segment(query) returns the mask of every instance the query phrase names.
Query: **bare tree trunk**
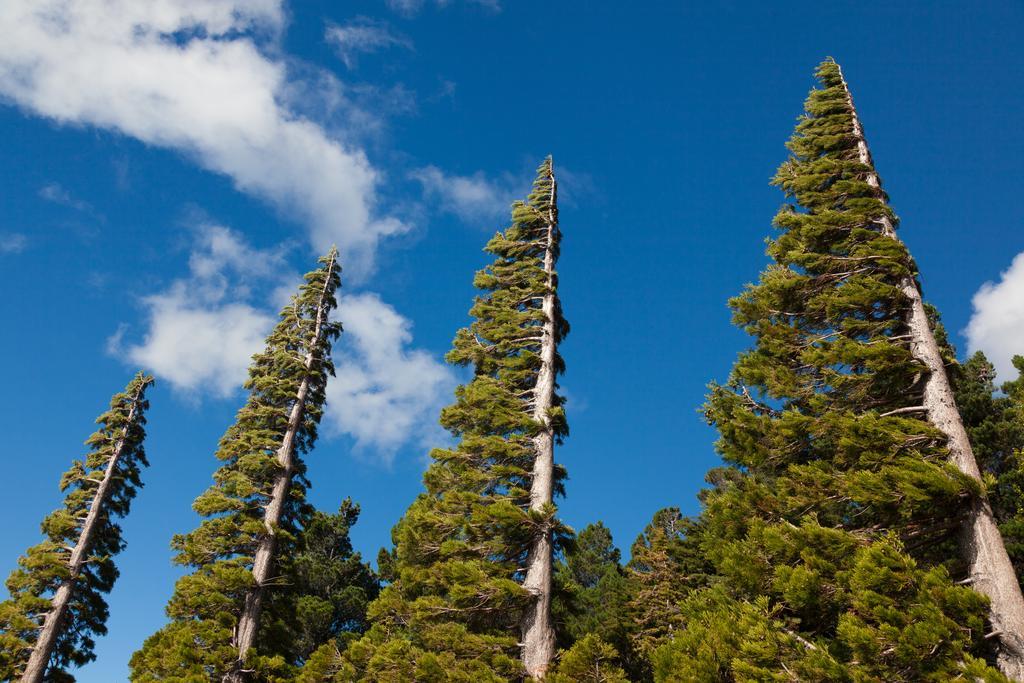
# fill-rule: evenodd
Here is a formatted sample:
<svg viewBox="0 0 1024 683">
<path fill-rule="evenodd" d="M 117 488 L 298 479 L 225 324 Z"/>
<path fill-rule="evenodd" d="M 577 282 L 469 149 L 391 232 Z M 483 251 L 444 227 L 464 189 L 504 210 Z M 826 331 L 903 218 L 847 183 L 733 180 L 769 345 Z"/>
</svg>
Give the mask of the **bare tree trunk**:
<svg viewBox="0 0 1024 683">
<path fill-rule="evenodd" d="M 335 261 L 332 254 L 319 303 L 313 334 L 305 360 L 306 373 L 300 383 L 290 412 L 286 431 L 276 455 L 280 468 L 275 476 L 271 497 L 265 509 L 263 521 L 266 533 L 261 537 L 254 557 L 252 573 L 254 585 L 246 594 L 243 610 L 236 628 L 233 644 L 238 651 L 238 658 L 234 667 L 223 676 L 224 683 L 241 683 L 246 680 L 248 672 L 244 667 L 246 657 L 255 640 L 265 592 L 265 586 L 270 578 L 276 547 L 276 531 L 281 521 L 291 486 L 296 464 L 295 453 L 295 441 L 299 426 L 304 416 L 305 404 L 310 386 L 310 373 L 316 359 L 325 320 L 325 300 Z"/>
<path fill-rule="evenodd" d="M 94 496 L 77 542 L 72 551 L 68 564 L 68 577 L 63 580 L 51 599 L 51 608 L 47 613 L 21 679 L 21 683 L 41 683 L 53 653 L 63 622 L 68 610 L 75 585 L 91 551 L 93 542 L 103 508 L 108 499 L 118 463 L 124 449 L 128 432 L 135 420 L 139 401 L 148 383 L 143 383 L 137 390 L 127 417 L 127 422 L 113 448 L 101 481 Z"/>
<path fill-rule="evenodd" d="M 1024 680 L 1024 597 L 987 498 L 974 498 L 961 528 L 960 543 L 968 567 L 970 584 L 990 600 L 989 618 L 999 643 L 998 666 L 1005 675 L 1015 680 Z M 899 286 L 909 303 L 905 316 L 911 338 L 911 351 L 914 357 L 928 368 L 928 377 L 924 390 L 923 402 L 930 422 L 946 436 L 950 461 L 963 473 L 980 482 L 980 472 L 957 406 L 940 351 L 926 313 L 919 284 L 913 276 L 901 278 Z M 867 178 L 868 185 L 882 190 L 847 84 L 842 80 L 852 114 L 854 134 L 857 140 L 859 161 L 872 169 Z M 899 241 L 893 225 L 887 216 L 880 220 L 883 234 Z"/>
<path fill-rule="evenodd" d="M 541 364 L 533 394 L 534 404 L 534 419 L 545 427 L 533 438 L 535 455 L 530 493 L 530 510 L 540 511 L 553 502 L 554 474 L 554 435 L 548 412 L 553 403 L 555 384 L 555 356 L 556 352 L 554 258 L 553 243 L 556 227 L 553 207 L 547 215 L 547 230 L 544 266 L 547 290 L 542 301 L 542 309 L 545 316 L 540 353 Z M 544 678 L 555 651 L 555 634 L 550 615 L 553 552 L 551 529 L 545 526 L 535 538 L 527 556 L 527 570 L 523 585 L 534 597 L 521 621 L 522 659 L 527 673 L 539 681 Z M 550 207 L 556 200 L 556 185 L 553 172 L 549 171 L 551 183 Z"/>
</svg>

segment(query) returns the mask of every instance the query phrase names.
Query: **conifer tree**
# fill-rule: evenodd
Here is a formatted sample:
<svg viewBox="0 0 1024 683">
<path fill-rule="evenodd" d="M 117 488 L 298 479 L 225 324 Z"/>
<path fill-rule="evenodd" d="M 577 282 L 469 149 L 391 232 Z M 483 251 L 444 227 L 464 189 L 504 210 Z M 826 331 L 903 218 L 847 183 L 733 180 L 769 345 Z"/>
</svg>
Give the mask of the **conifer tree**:
<svg viewBox="0 0 1024 683">
<path fill-rule="evenodd" d="M 631 582 L 621 562 L 621 553 L 614 544 L 610 531 L 601 521 L 586 527 L 567 545 L 555 569 L 555 599 L 553 610 L 559 646 L 565 650 L 588 634 L 595 634 L 614 647 L 624 656 L 629 648 L 630 621 L 625 613 L 630 597 Z"/>
<path fill-rule="evenodd" d="M 581 651 L 606 653 L 605 646 L 613 648 L 614 656 L 604 660 L 621 667 L 631 680 L 641 680 L 646 667 L 645 661 L 639 657 L 632 647 L 632 638 L 636 625 L 629 612 L 634 582 L 621 561 L 621 553 L 614 544 L 610 530 L 601 521 L 583 528 L 574 539 L 567 543 L 555 571 L 555 599 L 553 603 L 553 615 L 560 649 L 569 650 L 590 634 L 598 638 L 605 644 L 596 650 L 593 644 L 577 648 L 577 654 Z M 564 664 L 567 653 L 563 652 L 560 658 Z"/>
<path fill-rule="evenodd" d="M 141 484 L 140 469 L 148 465 L 143 448 L 146 401 L 145 392 L 154 380 L 140 371 L 122 392 L 113 395 L 109 410 L 96 419 L 99 428 L 85 443 L 91 449 L 84 460 L 76 460 L 62 478 L 60 488 L 66 493 L 63 506 L 46 517 L 41 528 L 47 540 L 29 549 L 6 583 L 11 597 L 0 605 L 0 679 L 36 683 L 43 681 L 74 681 L 66 669 L 93 661 L 94 635 L 105 635 L 108 607 L 102 595 L 110 591 L 119 574 L 112 558 L 126 546 L 115 518 L 127 516 L 131 502 Z"/>
<path fill-rule="evenodd" d="M 966 573 L 978 588 L 975 557 L 959 564 L 937 552 L 962 528 L 975 529 L 987 506 L 985 492 L 957 430 L 963 431 L 917 282 L 914 262 L 895 234 L 896 217 L 886 202 L 839 66 L 829 59 L 816 72 L 823 87 L 812 91 L 789 147 L 792 154 L 774 180 L 797 204 L 783 207 L 774 220 L 781 233 L 767 248 L 775 263 L 731 303 L 737 323 L 756 338 L 755 347 L 739 357 L 727 386 L 712 386 L 706 413 L 721 435 L 717 448 L 732 468 L 716 474 L 704 499 L 702 545 L 715 566 L 716 582 L 684 599 L 680 610 L 684 626 L 654 657 L 656 680 L 782 679 L 911 681 L 964 679 L 1003 680 L 982 658 L 990 655 L 985 635 L 986 600 L 981 594 L 955 583 L 949 572 Z M 1013 627 L 1000 617 L 999 596 L 985 591 L 992 600 L 991 618 L 1001 643 L 1000 665 L 1013 676 Z M 1002 543 L 986 531 L 989 551 Z"/>
<path fill-rule="evenodd" d="M 334 515 L 315 511 L 304 521 L 292 555 L 277 559 L 286 589 L 273 592 L 270 597 L 274 603 L 268 607 L 275 620 L 265 620 L 265 640 L 289 645 L 285 657 L 292 662 L 305 662 L 318 647 L 335 639 L 342 645 L 368 628 L 366 617 L 367 605 L 379 594 L 379 580 L 372 570 L 353 549 L 349 534 L 359 515 L 360 507 L 347 498 Z"/>
<path fill-rule="evenodd" d="M 1000 669 L 1008 676 L 1024 680 L 1024 598 L 984 490 L 972 497 L 960 531 L 960 541 L 971 585 L 990 600 L 989 617 L 1000 645 L 998 656 Z M 981 474 L 945 368 L 945 363 L 923 299 L 920 285 L 912 268 L 899 275 L 898 287 L 903 297 L 901 310 L 912 356 L 923 367 L 924 377 L 920 406 L 904 406 L 902 410 L 915 412 L 923 409 L 928 421 L 945 436 L 949 459 L 960 472 L 981 483 Z M 865 199 L 873 199 L 887 209 L 887 196 L 882 189 L 849 89 L 837 64 L 834 75 L 844 96 L 850 124 L 847 140 L 856 144 L 857 160 L 862 166 L 861 178 L 871 188 Z M 883 235 L 906 250 L 896 233 L 896 219 L 890 210 L 877 212 L 871 217 Z M 780 184 L 790 192 L 799 193 L 803 188 L 799 181 L 789 186 L 784 179 Z M 908 255 L 908 265 L 914 266 Z"/>
<path fill-rule="evenodd" d="M 1001 394 L 996 395 L 995 369 L 982 352 L 978 351 L 952 374 L 957 404 L 963 417 L 981 472 L 992 479 L 988 492 L 989 500 L 1019 582 L 1024 575 L 1024 356 L 1016 356 L 1011 360 L 1018 373 L 1018 379 L 1004 382 L 1000 387 Z"/>
<path fill-rule="evenodd" d="M 554 649 L 554 636 L 550 622 L 551 556 L 562 534 L 551 497 L 561 489 L 562 470 L 553 463 L 553 445 L 567 433 L 561 399 L 556 392 L 555 377 L 564 369 L 556 347 L 568 330 L 558 303 L 555 265 L 559 248 L 555 182 L 550 157 L 541 165 L 529 199 L 513 204 L 511 227 L 491 239 L 486 248 L 496 261 L 476 275 L 475 286 L 484 291 L 472 308 L 473 324 L 457 332 L 448 361 L 474 367 L 474 379 L 456 390 L 456 402 L 442 411 L 441 424 L 460 439 L 453 449 L 436 449 L 424 478 L 427 491 L 414 502 L 394 531 L 395 553 L 388 562 L 391 581 L 370 609 L 371 630 L 348 650 L 348 664 L 336 666 L 335 680 L 345 681 L 503 681 L 520 679 L 524 673 L 543 675 Z M 516 644 L 522 641 L 522 662 L 515 657 Z"/>
<path fill-rule="evenodd" d="M 556 669 L 549 679 L 551 683 L 629 683 L 626 673 L 618 664 L 618 654 L 613 646 L 605 642 L 596 634 L 591 633 L 586 635 L 578 641 L 567 651 L 561 655 Z"/>
<path fill-rule="evenodd" d="M 699 522 L 682 517 L 679 508 L 666 508 L 656 512 L 651 521 L 633 544 L 628 569 L 631 585 L 630 598 L 626 610 L 634 624 L 630 633 L 631 646 L 642 661 L 648 661 L 654 650 L 671 637 L 683 622 L 680 604 L 688 593 L 707 584 L 710 568 L 699 546 Z M 649 675 L 644 671 L 644 679 Z"/>
<path fill-rule="evenodd" d="M 313 447 L 323 409 L 327 376 L 333 374 L 332 344 L 341 332 L 341 324 L 329 320 L 341 278 L 336 249 L 330 249 L 281 313 L 279 322 L 268 337 L 265 350 L 253 357 L 246 386 L 249 398 L 222 439 L 216 457 L 224 463 L 214 476 L 215 484 L 197 498 L 192 508 L 204 518 L 196 530 L 173 539 L 177 563 L 194 569 L 179 580 L 166 611 L 172 622 L 148 639 L 131 660 L 131 680 L 138 682 L 174 680 L 268 680 L 287 675 L 291 644 L 275 638 L 260 639 L 260 628 L 276 619 L 263 608 L 283 588 L 286 572 L 278 558 L 288 558 L 300 550 L 300 531 L 311 522 L 312 510 L 304 499 L 308 485 L 302 455 Z"/>
</svg>

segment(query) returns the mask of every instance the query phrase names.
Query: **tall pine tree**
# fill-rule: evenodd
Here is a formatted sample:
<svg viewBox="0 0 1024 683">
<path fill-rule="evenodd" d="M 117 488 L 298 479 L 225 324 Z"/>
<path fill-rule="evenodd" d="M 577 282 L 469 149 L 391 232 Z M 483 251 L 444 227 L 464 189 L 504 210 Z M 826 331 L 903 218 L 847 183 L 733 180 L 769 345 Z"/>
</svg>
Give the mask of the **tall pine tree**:
<svg viewBox="0 0 1024 683">
<path fill-rule="evenodd" d="M 63 506 L 46 517 L 41 527 L 47 540 L 29 549 L 6 583 L 11 597 L 0 605 L 0 679 L 37 683 L 41 681 L 74 681 L 66 669 L 93 661 L 94 635 L 105 635 L 108 608 L 102 596 L 111 590 L 119 574 L 112 558 L 126 546 L 115 518 L 127 516 L 131 502 L 141 484 L 140 469 L 148 465 L 143 448 L 145 412 L 149 406 L 144 393 L 154 380 L 140 371 L 123 391 L 113 396 L 109 410 L 96 419 L 99 429 L 85 442 L 90 451 L 83 461 L 76 460 L 62 478 L 60 487 L 66 494 Z"/>
<path fill-rule="evenodd" d="M 172 622 L 148 639 L 131 660 L 131 680 L 138 682 L 177 680 L 227 681 L 270 680 L 289 675 L 291 644 L 275 638 L 260 639 L 261 627 L 276 620 L 263 606 L 284 589 L 285 575 L 280 558 L 289 558 L 301 548 L 299 534 L 314 513 L 304 499 L 308 485 L 302 456 L 314 445 L 323 408 L 327 378 L 333 374 L 332 344 L 341 332 L 341 324 L 329 320 L 341 278 L 336 249 L 330 249 L 281 313 L 279 322 L 267 339 L 266 349 L 253 357 L 246 385 L 250 396 L 221 441 L 216 456 L 224 463 L 214 476 L 215 484 L 196 499 L 193 507 L 204 519 L 196 530 L 173 539 L 177 563 L 194 569 L 179 580 L 166 611 Z"/>
<path fill-rule="evenodd" d="M 475 285 L 485 292 L 472 307 L 473 324 L 457 333 L 448 361 L 474 367 L 474 379 L 456 390 L 456 402 L 442 411 L 441 424 L 460 439 L 456 447 L 432 451 L 433 463 L 424 476 L 427 491 L 415 501 L 394 531 L 396 546 L 390 569 L 392 581 L 370 609 L 372 627 L 365 637 L 348 649 L 348 663 L 337 668 L 334 681 L 503 681 L 520 679 L 524 672 L 542 676 L 554 651 L 554 635 L 550 620 L 552 556 L 561 532 L 552 498 L 561 487 L 562 471 L 553 461 L 553 445 L 567 433 L 561 399 L 556 392 L 555 378 L 564 368 L 556 347 L 568 330 L 558 302 L 555 266 L 559 250 L 555 181 L 550 157 L 541 165 L 529 199 L 513 205 L 511 227 L 491 239 L 486 248 L 496 261 L 476 275 Z M 521 661 L 515 657 L 518 642 L 522 642 Z"/>
<path fill-rule="evenodd" d="M 970 454 L 949 424 L 957 420 L 945 372 L 920 294 L 914 262 L 895 234 L 896 219 L 882 191 L 839 66 L 829 59 L 816 72 L 823 87 L 812 91 L 789 147 L 792 154 L 774 180 L 798 204 L 782 208 L 774 221 L 781 233 L 767 249 L 774 262 L 755 284 L 731 302 L 737 323 L 756 338 L 756 346 L 738 359 L 727 386 L 713 387 L 706 410 L 721 434 L 718 448 L 733 470 L 718 473 L 705 497 L 703 545 L 719 576 L 712 586 L 685 597 L 680 608 L 685 628 L 654 655 L 657 680 L 758 679 L 921 681 L 959 678 L 1001 680 L 980 658 L 989 655 L 985 633 L 986 599 L 968 587 L 956 585 L 949 571 L 973 580 L 972 561 L 956 561 L 943 553 L 960 528 L 972 528 L 978 510 L 986 507 L 983 485 L 965 464 Z"/>
<path fill-rule="evenodd" d="M 986 495 L 984 491 L 971 498 L 959 532 L 959 538 L 971 585 L 990 600 L 989 617 L 1000 645 L 998 655 L 999 668 L 1008 676 L 1024 680 L 1024 598 Z M 903 298 L 901 311 L 912 356 L 922 368 L 924 375 L 920 406 L 903 406 L 902 411 L 922 410 L 930 423 L 945 436 L 949 460 L 962 473 L 981 483 L 981 473 L 955 399 L 942 354 L 914 270 L 900 274 L 897 285 Z M 870 219 L 880 230 L 882 235 L 905 249 L 895 232 L 897 220 L 886 204 L 888 197 L 882 189 L 849 89 L 837 64 L 835 70 L 851 126 L 845 141 L 856 144 L 857 161 L 862 165 L 861 179 L 871 188 L 865 199 L 873 199 L 887 210 L 876 210 Z M 790 192 L 798 193 L 802 190 L 799 181 L 789 187 L 784 179 L 780 184 Z"/>
</svg>

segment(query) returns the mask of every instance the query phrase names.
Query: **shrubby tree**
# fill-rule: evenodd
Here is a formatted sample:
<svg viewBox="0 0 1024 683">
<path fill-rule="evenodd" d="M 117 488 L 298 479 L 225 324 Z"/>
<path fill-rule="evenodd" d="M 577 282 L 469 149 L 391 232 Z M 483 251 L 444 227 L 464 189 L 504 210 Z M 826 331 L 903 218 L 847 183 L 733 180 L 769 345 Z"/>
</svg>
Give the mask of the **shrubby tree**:
<svg viewBox="0 0 1024 683">
<path fill-rule="evenodd" d="M 147 389 L 153 382 L 151 377 L 139 372 L 122 392 L 113 395 L 109 410 L 97 417 L 98 430 L 85 442 L 90 450 L 84 460 L 75 460 L 59 484 L 65 495 L 63 506 L 46 517 L 41 526 L 46 540 L 28 550 L 6 583 L 11 597 L 0 604 L 0 678 L 6 680 L 68 682 L 75 679 L 67 670 L 94 660 L 94 636 L 105 634 L 108 608 L 102 594 L 110 592 L 119 574 L 112 558 L 126 546 L 117 519 L 126 515 L 141 483 L 141 469 L 148 465 L 143 448 Z"/>
<path fill-rule="evenodd" d="M 596 634 L 591 633 L 582 637 L 567 651 L 561 654 L 557 666 L 552 674 L 544 679 L 552 683 L 629 683 L 626 673 L 618 664 L 618 654 L 613 646 L 605 642 Z"/>
<path fill-rule="evenodd" d="M 336 642 L 342 646 L 368 627 L 366 617 L 367 605 L 379 594 L 379 581 L 374 572 L 353 549 L 349 534 L 359 515 L 360 507 L 347 498 L 334 515 L 314 510 L 299 533 L 294 554 L 279 559 L 286 589 L 271 593 L 270 612 L 277 620 L 266 625 L 265 640 L 289 644 L 288 660 L 299 663 L 306 662 L 315 650 L 326 643 Z"/>
<path fill-rule="evenodd" d="M 980 350 L 958 368 L 953 378 L 957 404 L 963 417 L 981 471 L 988 479 L 988 498 L 1018 578 L 1024 576 L 1024 357 L 1016 356 L 1011 360 L 1018 373 L 1017 379 L 1002 383 L 997 394 L 995 382 L 995 369 Z"/>
<path fill-rule="evenodd" d="M 555 599 L 553 603 L 553 616 L 560 649 L 567 650 L 589 635 L 594 635 L 614 650 L 614 656 L 608 660 L 629 671 L 637 664 L 630 640 L 634 623 L 628 612 L 632 588 L 630 577 L 621 562 L 621 553 L 614 544 L 610 530 L 601 521 L 586 527 L 567 543 L 561 559 L 557 562 L 555 570 Z"/>
<path fill-rule="evenodd" d="M 639 678 L 649 678 L 649 660 L 655 649 L 673 637 L 684 622 L 680 604 L 689 593 L 708 584 L 712 570 L 700 547 L 700 521 L 683 517 L 678 508 L 665 508 L 656 512 L 651 521 L 632 545 L 631 556 L 627 569 L 631 585 L 630 597 L 626 611 L 631 622 L 629 635 L 631 648 L 637 660 L 643 663 Z"/>
</svg>

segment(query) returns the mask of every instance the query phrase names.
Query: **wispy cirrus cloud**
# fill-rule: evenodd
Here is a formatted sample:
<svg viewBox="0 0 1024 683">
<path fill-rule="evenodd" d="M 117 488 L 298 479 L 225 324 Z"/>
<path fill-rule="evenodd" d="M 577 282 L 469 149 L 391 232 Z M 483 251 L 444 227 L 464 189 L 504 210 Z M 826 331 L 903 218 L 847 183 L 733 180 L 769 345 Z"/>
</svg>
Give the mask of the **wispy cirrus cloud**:
<svg viewBox="0 0 1024 683">
<path fill-rule="evenodd" d="M 372 53 L 395 47 L 413 49 L 412 42 L 405 36 L 395 33 L 384 23 L 363 17 L 359 17 L 345 24 L 330 24 L 325 31 L 325 38 L 348 69 L 356 68 L 359 55 Z"/>
<path fill-rule="evenodd" d="M 28 244 L 28 239 L 26 235 L 16 232 L 5 232 L 0 234 L 0 254 L 14 254 L 23 252 Z"/>
<path fill-rule="evenodd" d="M 394 11 L 406 17 L 412 17 L 419 13 L 425 6 L 432 5 L 441 8 L 454 4 L 456 0 L 386 0 L 386 4 Z M 496 12 L 501 10 L 501 0 L 464 0 L 468 4 L 480 6 Z"/>
<path fill-rule="evenodd" d="M 434 204 L 440 210 L 455 214 L 465 222 L 492 220 L 506 214 L 514 198 L 522 192 L 522 179 L 507 174 L 495 179 L 481 172 L 477 172 L 471 175 L 448 174 L 435 166 L 431 165 L 411 171 L 411 177 L 420 183 L 427 201 Z"/>
<path fill-rule="evenodd" d="M 38 193 L 39 197 L 49 202 L 68 207 L 80 212 L 89 213 L 93 213 L 93 206 L 87 202 L 76 198 L 66 189 L 58 183 L 54 182 L 50 182 L 42 186 Z"/>
</svg>

